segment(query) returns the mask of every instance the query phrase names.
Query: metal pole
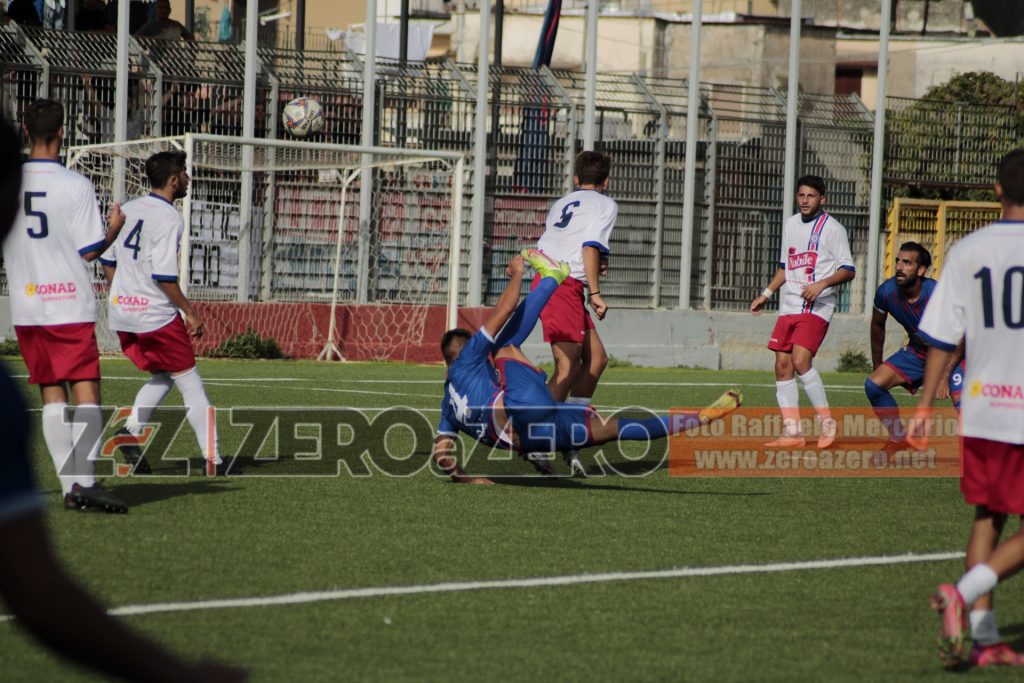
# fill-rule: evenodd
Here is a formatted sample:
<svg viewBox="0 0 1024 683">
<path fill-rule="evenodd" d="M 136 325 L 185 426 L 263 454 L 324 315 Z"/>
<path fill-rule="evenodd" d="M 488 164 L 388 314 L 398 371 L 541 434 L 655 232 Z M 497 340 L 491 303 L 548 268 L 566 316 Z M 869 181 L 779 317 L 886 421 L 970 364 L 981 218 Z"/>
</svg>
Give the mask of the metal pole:
<svg viewBox="0 0 1024 683">
<path fill-rule="evenodd" d="M 409 25 L 409 0 L 401 0 L 400 7 L 400 36 L 399 57 L 400 65 L 404 67 L 407 63 L 408 57 Z"/>
<path fill-rule="evenodd" d="M 359 221 L 357 239 L 357 302 L 366 304 L 369 300 L 369 249 L 372 209 L 373 185 L 372 154 L 364 153 L 361 158 L 359 213 Z M 363 90 L 361 144 L 368 147 L 374 145 L 376 98 L 376 42 L 377 4 L 376 0 L 366 0 L 365 48 L 363 63 Z"/>
<path fill-rule="evenodd" d="M 185 27 L 189 32 L 194 34 L 195 1 L 196 0 L 185 0 L 185 7 L 184 11 L 185 15 Z"/>
<path fill-rule="evenodd" d="M 68 0 L 65 7 L 65 14 L 66 18 L 64 24 L 67 31 L 72 32 L 77 31 L 76 22 L 76 16 L 79 9 L 80 0 Z"/>
<path fill-rule="evenodd" d="M 239 206 L 238 269 L 237 296 L 239 301 L 245 301 L 249 299 L 251 259 L 252 222 L 252 205 L 254 180 L 252 171 L 254 150 L 252 145 L 247 144 L 242 146 L 242 171 Z M 252 1 L 247 4 L 245 39 L 245 59 L 243 101 L 243 137 L 250 139 L 255 137 L 255 117 L 257 66 L 257 48 L 258 2 Z"/>
<path fill-rule="evenodd" d="M 691 308 L 691 280 L 693 260 L 692 248 L 694 228 L 696 170 L 696 156 L 698 140 L 699 109 L 700 97 L 699 85 L 700 73 L 700 48 L 702 24 L 702 0 L 694 0 L 691 33 L 690 65 L 688 87 L 684 182 L 683 217 L 680 251 L 679 309 L 687 309 Z"/>
<path fill-rule="evenodd" d="M 296 0 L 295 11 L 295 51 L 302 54 L 305 48 L 305 42 L 306 0 Z"/>
<path fill-rule="evenodd" d="M 124 142 L 127 138 L 128 97 L 129 47 L 129 35 L 128 26 L 129 0 L 120 0 L 118 7 L 115 88 L 115 108 L 114 139 L 116 143 Z M 121 203 L 125 197 L 125 165 L 124 158 L 120 155 L 116 155 L 114 163 L 114 176 L 111 201 Z"/>
<path fill-rule="evenodd" d="M 594 151 L 595 139 L 596 87 L 596 67 L 598 32 L 599 0 L 589 0 L 587 10 L 585 41 L 585 54 L 586 70 L 584 98 L 585 98 L 584 118 L 583 147 L 584 151 Z"/>
<path fill-rule="evenodd" d="M 452 205 L 452 230 L 449 256 L 448 293 L 446 314 L 447 324 L 447 329 L 457 327 L 458 320 L 457 316 L 458 312 L 459 288 L 461 280 L 462 220 L 463 216 L 462 205 L 463 200 L 464 166 L 464 161 L 461 157 L 454 165 L 454 169 Z"/>
<path fill-rule="evenodd" d="M 503 39 L 503 29 L 505 9 L 505 4 L 504 0 L 495 0 L 495 18 L 494 41 L 494 55 L 493 62 L 495 66 L 502 66 Z"/>
<path fill-rule="evenodd" d="M 802 0 L 792 0 L 790 28 L 786 128 L 784 179 L 782 212 L 784 221 L 792 212 L 795 193 L 795 177 L 797 146 L 797 120 L 801 27 Z"/>
<path fill-rule="evenodd" d="M 479 23 L 478 70 L 473 159 L 472 202 L 472 223 L 470 239 L 470 261 L 467 306 L 479 306 L 481 302 L 482 286 L 484 224 L 486 200 L 487 135 L 489 64 L 489 48 L 490 0 L 484 0 L 480 4 Z"/>
<path fill-rule="evenodd" d="M 874 123 L 869 214 L 869 223 L 867 261 L 867 270 L 864 289 L 865 297 L 864 310 L 868 311 L 873 304 L 875 286 L 878 278 L 878 248 L 882 210 L 883 176 L 883 162 L 886 110 L 886 97 L 890 24 L 889 19 L 893 0 L 882 0 L 880 16 L 880 28 L 875 118 Z"/>
</svg>

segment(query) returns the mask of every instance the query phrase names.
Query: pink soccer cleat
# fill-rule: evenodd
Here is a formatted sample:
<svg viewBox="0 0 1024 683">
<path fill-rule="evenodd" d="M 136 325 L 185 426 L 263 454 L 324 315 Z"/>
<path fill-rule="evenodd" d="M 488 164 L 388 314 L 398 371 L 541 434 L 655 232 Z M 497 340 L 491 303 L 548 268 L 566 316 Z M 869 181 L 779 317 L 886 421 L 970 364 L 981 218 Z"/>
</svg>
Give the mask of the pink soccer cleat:
<svg viewBox="0 0 1024 683">
<path fill-rule="evenodd" d="M 993 645 L 982 645 L 976 642 L 970 651 L 969 660 L 971 664 L 978 667 L 995 666 L 1007 666 L 1020 667 L 1024 666 L 1024 656 L 1016 652 L 1006 642 L 1000 642 Z"/>
<path fill-rule="evenodd" d="M 941 621 L 937 642 L 941 659 L 945 668 L 953 668 L 961 664 L 965 635 L 969 629 L 966 606 L 962 596 L 953 584 L 940 584 L 930 598 L 931 609 L 939 613 Z"/>
</svg>

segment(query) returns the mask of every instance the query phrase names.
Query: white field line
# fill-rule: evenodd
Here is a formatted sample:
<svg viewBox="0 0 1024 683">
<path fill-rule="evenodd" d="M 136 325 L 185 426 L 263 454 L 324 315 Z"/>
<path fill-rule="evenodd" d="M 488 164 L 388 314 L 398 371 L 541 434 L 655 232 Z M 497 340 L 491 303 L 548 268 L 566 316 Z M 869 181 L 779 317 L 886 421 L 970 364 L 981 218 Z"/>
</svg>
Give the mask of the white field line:
<svg viewBox="0 0 1024 683">
<path fill-rule="evenodd" d="M 528 588 L 569 586 L 590 584 L 749 574 L 765 574 L 785 572 L 938 562 L 964 558 L 964 552 L 951 551 L 945 552 L 864 557 L 777 563 L 678 568 L 662 570 L 616 572 L 480 581 L 449 582 L 430 584 L 370 587 L 294 593 L 289 594 L 183 602 L 173 602 L 130 605 L 110 609 L 109 614 L 116 616 L 134 616 L 150 614 L 289 605 L 367 598 L 423 594 Z M 12 620 L 10 615 L 2 615 L 0 622 Z"/>
</svg>

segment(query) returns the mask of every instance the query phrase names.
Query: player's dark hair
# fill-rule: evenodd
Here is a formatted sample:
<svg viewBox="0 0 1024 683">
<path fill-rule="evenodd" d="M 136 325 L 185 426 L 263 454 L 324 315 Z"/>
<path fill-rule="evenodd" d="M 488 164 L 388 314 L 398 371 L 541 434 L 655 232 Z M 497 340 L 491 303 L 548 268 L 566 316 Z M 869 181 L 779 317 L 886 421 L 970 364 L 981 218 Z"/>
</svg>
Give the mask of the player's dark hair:
<svg viewBox="0 0 1024 683">
<path fill-rule="evenodd" d="M 57 138 L 64 121 L 64 107 L 60 102 L 50 99 L 40 99 L 33 102 L 26 108 L 23 118 L 24 125 L 32 142 L 41 142 L 47 145 Z"/>
<path fill-rule="evenodd" d="M 151 188 L 157 189 L 165 187 L 170 178 L 186 169 L 186 160 L 187 156 L 185 152 L 176 150 L 159 152 L 149 157 L 146 161 L 145 169 Z"/>
<path fill-rule="evenodd" d="M 819 176 L 811 175 L 806 175 L 799 177 L 796 183 L 797 190 L 804 185 L 815 190 L 822 196 L 826 196 L 826 185 L 824 179 Z"/>
<path fill-rule="evenodd" d="M 471 338 L 472 334 L 467 330 L 463 328 L 454 328 L 444 333 L 441 339 L 440 345 L 440 349 L 446 363 L 450 363 L 453 360 L 451 351 L 449 347 L 455 339 L 462 339 L 464 342 Z"/>
<path fill-rule="evenodd" d="M 1024 148 L 1013 150 L 1004 156 L 1000 162 L 998 172 L 998 181 L 1002 189 L 1003 197 L 1017 205 L 1024 205 Z"/>
<path fill-rule="evenodd" d="M 909 241 L 901 244 L 898 251 L 912 251 L 916 253 L 916 262 L 919 267 L 929 268 L 932 263 L 932 258 L 930 252 L 921 244 L 913 241 Z"/>
<path fill-rule="evenodd" d="M 21 171 L 22 159 L 20 151 L 20 137 L 13 128 L 4 122 L 0 121 L 0 242 L 6 236 L 10 229 L 19 206 L 19 193 L 21 182 Z"/>
<path fill-rule="evenodd" d="M 611 161 L 607 155 L 591 151 L 584 151 L 576 157 L 574 165 L 574 173 L 581 185 L 602 185 L 610 175 Z"/>
</svg>

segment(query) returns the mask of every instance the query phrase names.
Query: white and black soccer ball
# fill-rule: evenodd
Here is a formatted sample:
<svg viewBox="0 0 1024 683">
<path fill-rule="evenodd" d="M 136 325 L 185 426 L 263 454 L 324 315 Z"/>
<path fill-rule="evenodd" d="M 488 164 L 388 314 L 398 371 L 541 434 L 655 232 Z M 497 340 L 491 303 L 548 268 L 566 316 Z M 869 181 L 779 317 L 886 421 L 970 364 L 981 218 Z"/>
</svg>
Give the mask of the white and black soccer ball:
<svg viewBox="0 0 1024 683">
<path fill-rule="evenodd" d="M 300 97 L 292 100 L 286 104 L 282 113 L 282 121 L 285 128 L 292 136 L 303 138 L 311 134 L 319 132 L 323 128 L 324 118 L 322 108 L 316 100 L 305 97 Z"/>
</svg>

